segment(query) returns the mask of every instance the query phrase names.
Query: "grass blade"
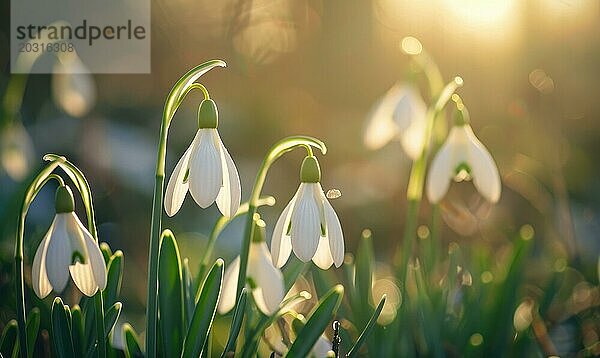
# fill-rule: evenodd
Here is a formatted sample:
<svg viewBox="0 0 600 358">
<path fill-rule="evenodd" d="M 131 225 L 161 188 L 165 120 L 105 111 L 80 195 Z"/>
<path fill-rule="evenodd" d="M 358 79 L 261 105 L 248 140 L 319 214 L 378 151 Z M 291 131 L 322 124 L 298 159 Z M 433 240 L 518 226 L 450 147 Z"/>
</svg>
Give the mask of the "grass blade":
<svg viewBox="0 0 600 358">
<path fill-rule="evenodd" d="M 386 295 L 383 295 L 377 307 L 363 330 L 359 336 L 356 342 L 350 350 L 347 355 L 347 357 L 356 357 L 360 349 L 369 337 L 382 310 L 386 300 Z"/>
<path fill-rule="evenodd" d="M 74 357 L 73 343 L 71 336 L 71 315 L 68 306 L 64 305 L 60 297 L 56 297 L 53 303 L 52 310 L 52 317 L 51 321 L 52 327 L 51 331 L 53 344 L 57 356 L 62 357 Z"/>
<path fill-rule="evenodd" d="M 105 321 L 104 319 L 105 327 L 105 337 L 108 337 L 117 321 L 121 311 L 122 307 L 122 306 L 121 302 L 117 302 L 109 308 L 105 313 Z"/>
<path fill-rule="evenodd" d="M 305 325 L 299 333 L 289 350 L 286 357 L 303 357 L 308 356 L 315 343 L 330 323 L 341 303 L 343 297 L 344 289 L 342 285 L 337 285 L 332 289 L 322 298 L 317 306 L 311 313 Z"/>
<path fill-rule="evenodd" d="M 133 358 L 144 357 L 139 343 L 139 339 L 134 329 L 130 324 L 127 323 L 123 325 L 123 333 L 125 346 L 124 353 L 127 358 Z"/>
<path fill-rule="evenodd" d="M 235 354 L 235 349 L 237 338 L 239 334 L 243 320 L 246 306 L 248 292 L 246 288 L 244 288 L 241 293 L 234 312 L 232 322 L 228 339 L 224 350 L 221 357 L 232 356 Z"/>
<path fill-rule="evenodd" d="M 103 298 L 105 309 L 107 309 L 113 305 L 117 300 L 120 293 L 121 288 L 122 284 L 123 266 L 124 266 L 123 259 L 123 255 L 122 251 L 118 250 L 111 256 L 107 265 L 107 284 L 106 288 L 103 292 Z"/>
<path fill-rule="evenodd" d="M 196 305 L 190 326 L 186 337 L 184 341 L 184 347 L 182 357 L 199 357 L 208 337 L 216 311 L 221 291 L 224 268 L 224 263 L 222 259 L 217 259 L 209 273 L 202 287 L 199 299 Z"/>
<path fill-rule="evenodd" d="M 12 356 L 14 351 L 17 347 L 17 343 L 18 327 L 17 321 L 13 319 L 14 320 L 10 320 L 4 328 L 2 335 L 0 339 L 0 353 L 8 357 Z"/>
<path fill-rule="evenodd" d="M 184 325 L 184 317 L 183 294 L 181 264 L 179 252 L 175 238 L 172 232 L 168 229 L 163 232 L 160 245 L 158 276 L 159 284 L 158 290 L 159 308 L 159 328 L 161 332 L 163 352 L 166 356 L 173 357 L 180 357 L 183 340 L 185 330 Z"/>
</svg>

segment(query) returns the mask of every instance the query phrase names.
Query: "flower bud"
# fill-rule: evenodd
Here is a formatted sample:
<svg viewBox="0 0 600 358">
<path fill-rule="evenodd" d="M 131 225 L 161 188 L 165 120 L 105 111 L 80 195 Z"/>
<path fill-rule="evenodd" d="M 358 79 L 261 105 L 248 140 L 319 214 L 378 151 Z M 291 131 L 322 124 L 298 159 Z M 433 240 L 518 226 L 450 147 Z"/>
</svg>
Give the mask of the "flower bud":
<svg viewBox="0 0 600 358">
<path fill-rule="evenodd" d="M 74 201 L 73 194 L 69 186 L 63 185 L 65 186 L 59 186 L 56 191 L 55 200 L 55 205 L 56 213 L 69 213 L 74 211 Z"/>
<path fill-rule="evenodd" d="M 218 112 L 216 104 L 213 100 L 207 99 L 202 101 L 199 107 L 198 114 L 198 126 L 200 129 L 207 128 L 218 128 Z"/>
<path fill-rule="evenodd" d="M 266 233 L 266 223 L 262 220 L 258 214 L 255 214 L 254 221 L 253 230 L 252 241 L 255 242 L 263 242 L 265 241 Z"/>
<path fill-rule="evenodd" d="M 300 178 L 301 182 L 306 183 L 316 183 L 320 182 L 321 177 L 321 173 L 319 164 L 315 156 L 307 156 L 303 161 L 301 168 L 300 174 Z"/>
</svg>

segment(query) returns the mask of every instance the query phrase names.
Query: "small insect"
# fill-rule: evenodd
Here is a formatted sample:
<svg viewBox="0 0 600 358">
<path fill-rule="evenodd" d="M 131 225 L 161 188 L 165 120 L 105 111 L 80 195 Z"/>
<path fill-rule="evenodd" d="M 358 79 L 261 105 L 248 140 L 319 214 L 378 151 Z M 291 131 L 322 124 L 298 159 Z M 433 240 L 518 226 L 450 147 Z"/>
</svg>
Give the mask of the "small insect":
<svg viewBox="0 0 600 358">
<path fill-rule="evenodd" d="M 331 189 L 327 191 L 326 196 L 329 199 L 335 199 L 341 197 L 342 194 L 340 190 L 336 189 Z"/>
</svg>

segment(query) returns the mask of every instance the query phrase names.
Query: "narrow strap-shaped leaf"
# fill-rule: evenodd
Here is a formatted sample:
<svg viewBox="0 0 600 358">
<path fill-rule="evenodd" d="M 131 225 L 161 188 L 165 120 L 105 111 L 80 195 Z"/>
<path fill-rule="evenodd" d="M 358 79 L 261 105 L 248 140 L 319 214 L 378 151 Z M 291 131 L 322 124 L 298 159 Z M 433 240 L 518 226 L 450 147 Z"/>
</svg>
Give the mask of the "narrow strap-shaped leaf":
<svg viewBox="0 0 600 358">
<path fill-rule="evenodd" d="M 203 285 L 199 299 L 196 305 L 190 326 L 184 342 L 184 349 L 181 357 L 199 357 L 203 346 L 205 345 L 216 311 L 220 295 L 224 268 L 224 264 L 223 260 L 218 258 L 209 273 Z"/>
<path fill-rule="evenodd" d="M 99 246 L 103 255 L 104 260 L 106 265 L 108 265 L 113 254 L 111 249 L 107 242 L 101 242 Z"/>
<path fill-rule="evenodd" d="M 184 306 L 185 328 L 188 329 L 192 317 L 195 305 L 195 287 L 193 278 L 189 266 L 189 262 L 186 257 L 183 261 L 182 275 L 184 295 Z"/>
<path fill-rule="evenodd" d="M 369 316 L 370 304 L 369 299 L 371 295 L 372 285 L 372 275 L 374 258 L 373 256 L 372 237 L 370 231 L 365 230 L 362 235 L 356 256 L 355 275 L 355 288 L 353 292 L 354 296 L 354 305 L 359 308 L 358 311 L 357 324 L 364 325 L 367 321 Z"/>
<path fill-rule="evenodd" d="M 17 347 L 17 343 L 18 327 L 17 321 L 13 319 L 8 322 L 3 331 L 0 340 L 0 352 L 7 357 L 12 356 L 14 351 Z"/>
<path fill-rule="evenodd" d="M 307 357 L 317 340 L 322 334 L 330 322 L 337 311 L 341 303 L 343 297 L 344 289 L 342 285 L 335 285 L 319 302 L 319 303 L 311 313 L 305 325 L 299 333 L 289 350 L 286 357 Z"/>
<path fill-rule="evenodd" d="M 27 340 L 28 347 L 27 348 L 27 356 L 32 358 L 33 354 L 35 345 L 39 330 L 40 324 L 40 312 L 39 308 L 35 307 L 30 312 L 27 318 L 26 324 Z"/>
<path fill-rule="evenodd" d="M 52 339 L 56 354 L 59 357 L 74 357 L 73 344 L 71 336 L 71 324 L 70 311 L 68 307 L 64 305 L 60 297 L 56 297 L 53 303 L 52 310 Z"/>
<path fill-rule="evenodd" d="M 105 327 L 105 337 L 108 337 L 117 321 L 119 316 L 122 309 L 122 304 L 121 302 L 117 302 L 111 306 L 105 313 L 105 321 L 104 319 Z"/>
<path fill-rule="evenodd" d="M 84 332 L 84 321 L 81 309 L 77 304 L 72 308 L 71 313 L 72 318 L 71 320 L 72 326 L 72 330 L 71 332 L 72 338 L 75 357 L 82 357 L 84 352 L 87 350 L 87 345 L 85 341 Z"/>
<path fill-rule="evenodd" d="M 298 259 L 293 255 L 283 271 L 285 289 L 286 293 L 292 287 L 296 280 L 300 275 L 306 269 L 307 265 L 303 262 Z"/>
<path fill-rule="evenodd" d="M 369 337 L 382 310 L 386 300 L 386 295 L 383 295 L 379 303 L 368 322 L 359 336 L 356 342 L 350 350 L 347 355 L 347 357 L 356 357 L 360 349 Z"/>
<path fill-rule="evenodd" d="M 181 265 L 180 257 L 178 247 L 174 235 L 170 230 L 166 229 L 162 234 L 159 252 L 158 286 L 159 312 L 159 327 L 162 339 L 163 355 L 170 357 L 180 357 L 185 329 L 184 324 L 184 308 Z"/>
<path fill-rule="evenodd" d="M 224 350 L 221 357 L 229 356 L 233 356 L 235 353 L 235 349 L 237 338 L 241 329 L 242 324 L 247 300 L 247 296 L 248 292 L 246 288 L 244 288 L 241 293 L 240 297 L 236 305 L 232 320 L 229 336 Z"/>
<path fill-rule="evenodd" d="M 85 351 L 88 352 L 96 345 L 95 320 L 95 314 L 94 299 L 84 296 L 80 301 L 80 305 L 82 312 L 83 316 L 84 328 L 84 346 L 86 347 Z"/>
<path fill-rule="evenodd" d="M 111 256 L 107 265 L 107 284 L 106 288 L 103 292 L 104 305 L 106 309 L 114 304 L 118 299 L 120 292 L 122 284 L 123 266 L 123 255 L 122 251 L 118 250 Z"/>
<path fill-rule="evenodd" d="M 139 339 L 135 331 L 131 325 L 126 322 L 123 326 L 123 333 L 125 346 L 124 349 L 126 358 L 133 358 L 144 357 L 139 343 Z"/>
</svg>

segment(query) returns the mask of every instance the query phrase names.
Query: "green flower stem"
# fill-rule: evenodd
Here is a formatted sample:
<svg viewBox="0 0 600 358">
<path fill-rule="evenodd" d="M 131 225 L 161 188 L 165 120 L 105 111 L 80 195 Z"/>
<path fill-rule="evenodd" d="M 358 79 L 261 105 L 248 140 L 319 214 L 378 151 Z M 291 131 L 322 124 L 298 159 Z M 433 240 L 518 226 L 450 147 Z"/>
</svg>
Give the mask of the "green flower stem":
<svg viewBox="0 0 600 358">
<path fill-rule="evenodd" d="M 317 139 L 306 136 L 292 136 L 283 139 L 273 145 L 263 160 L 255 181 L 248 204 L 247 218 L 245 227 L 243 243 L 240 258 L 240 267 L 237 285 L 236 297 L 236 301 L 238 300 L 242 290 L 245 286 L 249 251 L 253 232 L 252 228 L 254 215 L 257 211 L 259 198 L 266 179 L 267 172 L 273 163 L 284 154 L 298 147 L 302 147 L 307 148 L 308 155 L 312 155 L 312 151 L 311 146 L 320 149 L 324 155 L 327 149 L 324 143 Z"/>
<path fill-rule="evenodd" d="M 63 157 L 53 154 L 46 154 L 43 160 L 55 162 L 61 167 L 75 185 L 81 196 L 86 212 L 88 227 L 90 233 L 99 246 L 99 240 L 97 232 L 91 189 L 87 180 L 81 170 Z M 103 358 L 107 356 L 106 341 L 106 337 L 104 325 L 104 307 L 102 294 L 102 290 L 98 290 L 94 297 L 96 324 L 96 332 L 98 347 L 98 357 Z"/>
<path fill-rule="evenodd" d="M 159 242 L 162 229 L 161 225 L 164 190 L 165 168 L 168 132 L 170 124 L 177 110 L 187 95 L 194 89 L 199 89 L 203 92 L 206 100 L 208 93 L 205 87 L 196 82 L 202 75 L 215 67 L 226 67 L 225 61 L 217 60 L 211 60 L 193 68 L 181 77 L 172 88 L 165 102 L 162 118 L 158 148 L 152 209 L 148 264 L 149 271 L 148 275 L 146 321 L 147 328 L 146 339 L 146 357 L 157 357 L 157 316 L 158 310 L 157 289 Z"/>
<path fill-rule="evenodd" d="M 415 232 L 417 224 L 417 218 L 422 198 L 430 146 L 436 117 L 444 108 L 450 99 L 453 93 L 464 83 L 460 77 L 456 77 L 446 85 L 437 98 L 433 106 L 428 109 L 427 116 L 427 120 L 425 132 L 425 140 L 422 153 L 415 161 L 411 169 L 407 191 L 408 206 L 404 234 L 403 245 L 398 247 L 395 259 L 402 258 L 400 264 L 401 270 L 400 279 L 404 282 L 408 260 L 412 254 Z"/>
<path fill-rule="evenodd" d="M 18 321 L 19 337 L 20 353 L 21 357 L 27 357 L 27 348 L 26 317 L 24 283 L 23 251 L 24 229 L 26 216 L 31 203 L 45 184 L 52 179 L 56 179 L 61 184 L 65 185 L 61 178 L 59 181 L 56 174 L 52 174 L 55 168 L 59 165 L 59 161 L 54 161 L 47 165 L 34 179 L 27 189 L 23 201 L 18 219 L 18 224 L 15 245 L 15 268 L 16 278 L 15 282 L 16 288 L 17 319 Z"/>
<path fill-rule="evenodd" d="M 225 227 L 234 219 L 247 213 L 249 208 L 249 206 L 247 202 L 241 204 L 238 210 L 234 216 L 229 218 L 224 216 L 219 217 L 212 229 L 200 266 L 197 277 L 199 283 L 201 283 L 206 272 L 207 268 L 211 266 L 211 258 L 217 238 Z M 271 196 L 265 196 L 260 198 L 257 204 L 258 207 L 266 205 L 271 206 L 275 205 L 275 198 Z"/>
</svg>

